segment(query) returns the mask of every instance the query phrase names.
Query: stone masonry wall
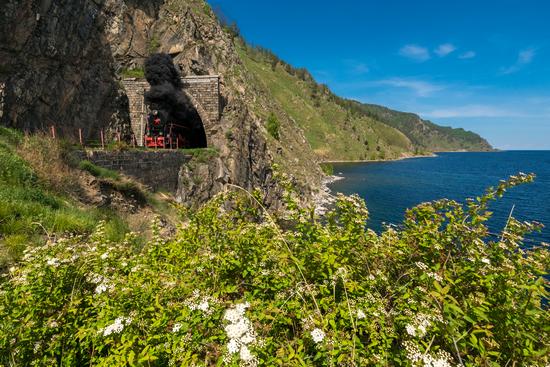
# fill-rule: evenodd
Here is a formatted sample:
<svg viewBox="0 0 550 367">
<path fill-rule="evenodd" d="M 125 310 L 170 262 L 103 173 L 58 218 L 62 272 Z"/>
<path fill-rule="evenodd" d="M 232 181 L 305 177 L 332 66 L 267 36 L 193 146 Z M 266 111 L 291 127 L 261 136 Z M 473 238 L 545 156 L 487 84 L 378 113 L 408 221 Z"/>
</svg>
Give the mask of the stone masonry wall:
<svg viewBox="0 0 550 367">
<path fill-rule="evenodd" d="M 190 160 L 191 156 L 179 151 L 171 151 L 163 150 L 155 151 L 151 150 L 145 151 L 125 151 L 121 152 L 90 150 L 77 152 L 79 158 L 88 160 L 94 164 L 101 167 L 120 172 L 135 179 L 149 187 L 154 191 L 163 190 L 176 193 L 178 184 L 179 174 L 182 165 Z"/>
<path fill-rule="evenodd" d="M 201 118 L 208 138 L 209 132 L 220 119 L 220 95 L 219 76 L 213 75 L 205 76 L 189 76 L 182 79 L 184 87 L 184 91 L 188 93 L 195 105 L 195 107 Z M 145 119 L 147 111 L 147 107 L 144 102 L 144 94 L 149 88 L 149 84 L 144 80 L 132 78 L 122 80 L 129 100 L 129 106 L 132 129 L 139 146 L 143 144 L 143 135 L 145 127 Z"/>
</svg>

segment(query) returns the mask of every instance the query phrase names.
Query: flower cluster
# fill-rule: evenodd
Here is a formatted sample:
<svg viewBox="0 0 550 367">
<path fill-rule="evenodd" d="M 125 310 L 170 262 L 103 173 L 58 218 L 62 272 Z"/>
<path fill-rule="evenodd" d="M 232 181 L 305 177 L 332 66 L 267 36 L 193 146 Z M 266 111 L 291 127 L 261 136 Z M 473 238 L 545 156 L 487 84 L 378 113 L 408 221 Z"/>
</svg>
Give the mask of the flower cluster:
<svg viewBox="0 0 550 367">
<path fill-rule="evenodd" d="M 107 291 L 112 291 L 114 288 L 114 286 L 108 279 L 101 275 L 92 273 L 93 274 L 89 274 L 87 278 L 91 283 L 96 284 L 96 289 L 95 287 L 94 293 L 98 295 L 103 293 Z"/>
<path fill-rule="evenodd" d="M 124 328 L 125 324 L 127 327 L 132 322 L 132 318 L 128 317 L 121 316 L 116 318 L 113 324 L 111 324 L 100 330 L 99 333 L 103 335 L 104 336 L 108 336 L 112 334 L 117 334 L 121 332 Z"/>
<path fill-rule="evenodd" d="M 425 336 L 427 332 L 429 327 L 431 326 L 431 321 L 435 318 L 431 315 L 421 313 L 417 313 L 414 317 L 411 323 L 406 325 L 406 330 L 409 335 L 415 337 L 419 337 L 421 338 Z"/>
<path fill-rule="evenodd" d="M 233 308 L 231 308 L 225 311 L 224 319 L 230 323 L 223 328 L 230 340 L 227 345 L 227 350 L 230 355 L 238 353 L 241 361 L 248 366 L 254 366 L 257 364 L 257 360 L 248 347 L 256 342 L 256 334 L 249 319 L 245 315 L 246 309 L 250 306 L 248 302 L 245 303 L 238 304 Z"/>
<path fill-rule="evenodd" d="M 192 311 L 197 310 L 201 311 L 207 315 L 209 315 L 212 313 L 212 309 L 210 307 L 210 302 L 212 301 L 211 297 L 207 296 L 201 296 L 200 290 L 194 290 L 191 297 L 184 302 Z"/>
<path fill-rule="evenodd" d="M 423 367 L 452 367 L 453 360 L 450 354 L 443 350 L 438 350 L 434 355 L 427 353 L 422 353 L 417 345 L 410 341 L 406 341 L 402 343 L 408 358 L 412 363 L 416 365 L 419 363 L 421 363 Z"/>
<path fill-rule="evenodd" d="M 321 343 L 324 339 L 326 334 L 320 329 L 318 328 L 316 328 L 312 330 L 310 334 L 313 341 L 317 344 Z"/>
</svg>

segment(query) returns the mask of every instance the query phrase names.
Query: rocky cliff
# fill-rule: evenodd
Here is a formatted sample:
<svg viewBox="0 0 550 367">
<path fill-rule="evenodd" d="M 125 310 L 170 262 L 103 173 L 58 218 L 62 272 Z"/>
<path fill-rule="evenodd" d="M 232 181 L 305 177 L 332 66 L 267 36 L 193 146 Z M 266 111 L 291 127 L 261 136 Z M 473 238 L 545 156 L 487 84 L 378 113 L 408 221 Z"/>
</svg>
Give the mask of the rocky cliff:
<svg viewBox="0 0 550 367">
<path fill-rule="evenodd" d="M 229 34 L 223 30 L 208 5 L 201 0 L 7 0 L 0 29 L 0 116 L 2 124 L 22 129 L 37 130 L 54 124 L 61 133 L 74 134 L 75 128 L 82 128 L 86 134 L 91 134 L 102 128 L 125 133 L 129 131 L 128 101 L 120 82 L 122 74 L 128 70 L 139 70 L 148 56 L 155 52 L 168 52 L 186 75 L 220 74 L 222 109 L 218 128 L 210 131 L 209 144 L 217 150 L 217 154 L 182 170 L 178 197 L 185 202 L 201 202 L 231 183 L 250 189 L 259 188 L 264 191 L 266 204 L 276 204 L 278 194 L 271 167 L 274 162 L 284 162 L 283 168 L 295 178 L 305 195 L 316 190 L 322 176 L 303 134 L 288 116 L 281 114 L 279 141 L 266 133 L 265 122 L 270 113 L 281 108 L 270 97 L 268 91 L 257 85 L 242 63 Z"/>
</svg>

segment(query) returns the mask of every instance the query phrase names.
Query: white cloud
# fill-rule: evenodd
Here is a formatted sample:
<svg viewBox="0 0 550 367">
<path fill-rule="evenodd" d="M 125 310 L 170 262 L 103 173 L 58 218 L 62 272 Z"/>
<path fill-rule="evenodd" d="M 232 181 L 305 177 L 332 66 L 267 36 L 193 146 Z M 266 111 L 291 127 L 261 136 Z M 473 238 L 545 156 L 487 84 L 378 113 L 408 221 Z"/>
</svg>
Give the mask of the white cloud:
<svg viewBox="0 0 550 367">
<path fill-rule="evenodd" d="M 366 64 L 362 63 L 359 63 L 353 66 L 353 72 L 357 74 L 365 74 L 369 72 L 370 70 L 370 69 Z"/>
<path fill-rule="evenodd" d="M 399 52 L 400 55 L 416 61 L 421 62 L 427 61 L 431 57 L 429 52 L 427 48 L 412 44 L 408 44 L 401 48 Z"/>
<path fill-rule="evenodd" d="M 498 106 L 484 105 L 472 104 L 462 106 L 441 108 L 422 113 L 423 116 L 433 118 L 460 118 L 483 117 L 523 117 L 523 114 Z"/>
<path fill-rule="evenodd" d="M 446 88 L 445 86 L 432 83 L 420 80 L 416 80 L 397 78 L 383 80 L 377 81 L 376 80 L 375 84 L 380 85 L 384 85 L 401 88 L 405 88 L 413 90 L 415 94 L 421 97 L 425 97 L 430 95 L 435 92 L 442 90 Z"/>
<path fill-rule="evenodd" d="M 433 51 L 440 57 L 444 57 L 455 51 L 457 48 L 453 44 L 449 43 L 445 43 L 438 46 L 439 47 Z"/>
<path fill-rule="evenodd" d="M 501 73 L 504 74 L 511 74 L 519 71 L 526 65 L 530 64 L 533 60 L 536 55 L 536 50 L 533 48 L 527 48 L 529 49 L 521 50 L 518 54 L 516 63 L 509 67 L 502 68 Z"/>
<path fill-rule="evenodd" d="M 460 54 L 459 57 L 461 59 L 470 59 L 476 57 L 476 52 L 472 51 L 467 51 L 467 52 Z"/>
<path fill-rule="evenodd" d="M 516 61 L 520 64 L 527 64 L 531 63 L 535 55 L 535 50 L 531 48 L 532 49 L 528 49 L 520 51 L 518 57 L 518 61 Z"/>
</svg>

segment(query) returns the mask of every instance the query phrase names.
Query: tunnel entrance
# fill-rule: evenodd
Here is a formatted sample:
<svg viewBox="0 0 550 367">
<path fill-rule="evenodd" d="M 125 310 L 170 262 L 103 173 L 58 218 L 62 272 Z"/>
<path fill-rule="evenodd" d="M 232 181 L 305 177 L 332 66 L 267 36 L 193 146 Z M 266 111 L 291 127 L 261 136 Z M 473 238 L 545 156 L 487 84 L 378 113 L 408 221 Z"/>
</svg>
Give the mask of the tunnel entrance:
<svg viewBox="0 0 550 367">
<path fill-rule="evenodd" d="M 190 96 L 183 91 L 184 86 L 179 70 L 174 64 L 171 56 L 164 53 L 158 53 L 150 56 L 145 62 L 145 77 L 150 86 L 149 90 L 144 93 L 145 102 L 151 111 L 149 115 L 145 142 L 147 147 L 164 148 L 174 148 L 174 141 L 177 148 L 206 148 L 206 136 L 203 122 Z"/>
<path fill-rule="evenodd" d="M 151 148 L 186 149 L 203 148 L 207 148 L 207 140 L 203 122 L 197 110 L 193 108 L 187 108 L 184 113 L 178 114 L 181 118 L 177 119 L 165 109 L 162 108 L 162 104 L 154 103 L 149 106 L 149 112 L 147 115 L 147 123 L 145 127 L 143 146 Z"/>
<path fill-rule="evenodd" d="M 184 108 L 189 112 L 185 118 L 174 119 L 173 132 L 187 139 L 183 147 L 198 148 L 208 147 L 211 143 L 209 139 L 209 134 L 214 124 L 218 122 L 220 117 L 219 76 L 214 75 L 206 76 L 188 76 L 181 79 L 183 86 L 183 92 L 189 100 L 190 108 Z M 149 83 L 144 79 L 127 78 L 122 80 L 128 97 L 132 132 L 131 140 L 138 146 L 144 146 L 146 129 L 151 108 L 150 104 L 145 102 L 145 95 L 150 88 Z"/>
<path fill-rule="evenodd" d="M 207 140 L 203 122 L 195 108 L 189 114 L 189 120 L 182 124 L 176 122 L 172 125 L 172 129 L 171 133 L 175 136 L 178 141 L 178 147 L 187 149 L 202 148 L 207 148 Z"/>
</svg>

